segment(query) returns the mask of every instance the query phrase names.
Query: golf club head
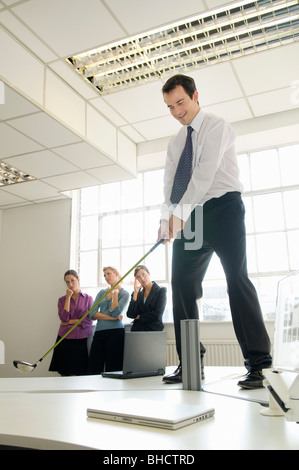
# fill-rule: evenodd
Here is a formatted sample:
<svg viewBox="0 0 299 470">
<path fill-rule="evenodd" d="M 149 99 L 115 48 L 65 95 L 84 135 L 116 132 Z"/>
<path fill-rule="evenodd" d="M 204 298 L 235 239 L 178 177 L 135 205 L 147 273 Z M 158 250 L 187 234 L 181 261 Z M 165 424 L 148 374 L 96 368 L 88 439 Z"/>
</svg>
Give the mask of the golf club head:
<svg viewBox="0 0 299 470">
<path fill-rule="evenodd" d="M 29 373 L 33 371 L 36 368 L 37 364 L 32 364 L 22 361 L 14 360 L 13 363 L 15 368 L 16 368 L 21 372 L 25 373 Z"/>
</svg>

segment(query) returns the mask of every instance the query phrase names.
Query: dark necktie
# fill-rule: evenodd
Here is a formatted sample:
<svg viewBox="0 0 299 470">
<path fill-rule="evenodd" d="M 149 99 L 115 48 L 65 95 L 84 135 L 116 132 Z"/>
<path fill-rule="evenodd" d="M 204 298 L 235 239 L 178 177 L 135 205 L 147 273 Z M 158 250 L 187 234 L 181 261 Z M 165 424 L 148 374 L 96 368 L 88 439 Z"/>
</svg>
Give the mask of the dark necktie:
<svg viewBox="0 0 299 470">
<path fill-rule="evenodd" d="M 170 199 L 172 204 L 178 204 L 186 190 L 189 183 L 191 177 L 192 163 L 192 139 L 191 135 L 193 130 L 192 126 L 188 126 L 187 131 L 187 136 L 185 146 L 181 155 L 175 175 L 174 180 L 172 191 Z"/>
</svg>

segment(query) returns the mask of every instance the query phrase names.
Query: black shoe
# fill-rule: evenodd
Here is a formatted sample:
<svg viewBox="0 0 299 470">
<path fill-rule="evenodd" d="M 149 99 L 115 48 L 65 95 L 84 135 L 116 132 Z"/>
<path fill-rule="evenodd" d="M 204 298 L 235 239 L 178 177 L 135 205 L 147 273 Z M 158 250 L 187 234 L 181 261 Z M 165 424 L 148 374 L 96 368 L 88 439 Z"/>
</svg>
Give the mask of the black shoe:
<svg viewBox="0 0 299 470">
<path fill-rule="evenodd" d="M 253 389 L 262 388 L 264 387 L 263 383 L 264 377 L 261 371 L 257 370 L 252 370 L 247 373 L 244 379 L 239 381 L 238 384 L 241 388 L 248 389 Z"/>
<path fill-rule="evenodd" d="M 166 383 L 182 383 L 182 369 L 180 364 L 175 371 L 171 374 L 164 376 L 162 380 Z"/>
<path fill-rule="evenodd" d="M 182 383 L 182 368 L 180 364 L 175 371 L 173 373 L 166 376 L 164 376 L 162 380 L 166 383 Z M 205 378 L 203 365 L 202 364 L 201 371 L 201 378 L 203 379 Z"/>
</svg>

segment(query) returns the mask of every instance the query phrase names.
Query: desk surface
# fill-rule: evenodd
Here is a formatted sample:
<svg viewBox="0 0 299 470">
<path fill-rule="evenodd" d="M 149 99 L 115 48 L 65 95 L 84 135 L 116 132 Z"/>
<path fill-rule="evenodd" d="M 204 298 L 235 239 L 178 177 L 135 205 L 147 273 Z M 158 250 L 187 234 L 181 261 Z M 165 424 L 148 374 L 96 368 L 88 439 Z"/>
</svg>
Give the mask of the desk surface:
<svg viewBox="0 0 299 470">
<path fill-rule="evenodd" d="M 299 449 L 299 424 L 287 422 L 284 418 L 274 418 L 262 416 L 260 412 L 261 405 L 250 401 L 240 400 L 208 393 L 178 390 L 159 390 L 155 391 L 133 391 L 62 393 L 2 393 L 0 398 L 1 402 L 0 413 L 0 444 L 45 449 L 80 449 L 84 448 L 108 450 L 136 450 L 143 449 L 180 450 L 256 449 Z M 163 401 L 171 401 L 178 404 L 185 403 L 211 406 L 215 407 L 215 416 L 205 421 L 193 424 L 179 430 L 173 431 L 88 418 L 85 411 L 89 407 L 97 408 L 102 402 L 132 397 Z"/>
<path fill-rule="evenodd" d="M 57 376 L 49 377 L 34 377 L 34 375 L 20 374 L 20 378 L 0 378 L 0 393 L 3 392 L 67 392 L 105 391 L 146 390 L 163 390 L 166 388 L 172 390 L 182 390 L 182 384 L 165 384 L 162 380 L 162 376 L 123 380 L 119 379 L 104 378 L 100 375 L 75 377 L 61 377 Z M 205 379 L 202 383 L 203 390 L 207 392 L 253 401 L 264 404 L 269 402 L 267 389 L 259 389 L 251 391 L 240 389 L 237 385 L 238 380 L 244 373 L 245 369 L 242 367 L 212 367 L 207 366 L 205 369 Z M 176 367 L 167 367 L 166 373 L 172 372 Z"/>
<path fill-rule="evenodd" d="M 135 379 L 124 379 L 104 378 L 100 375 L 64 377 L 57 376 L 49 377 L 34 377 L 34 372 L 31 374 L 20 374 L 18 378 L 0 378 L 0 392 L 18 392 L 38 391 L 47 392 L 58 391 L 62 392 L 81 391 L 93 391 L 108 390 L 118 391 L 129 390 L 148 390 L 163 389 L 166 387 L 170 389 L 182 389 L 182 384 L 165 384 L 162 380 L 163 376 L 147 377 Z M 205 374 L 206 378 L 203 383 L 211 385 L 220 381 L 232 379 L 240 376 L 245 373 L 245 369 L 241 367 L 205 367 Z M 167 367 L 166 374 L 171 373 L 176 367 Z"/>
<path fill-rule="evenodd" d="M 34 378 L 0 379 L 0 444 L 43 449 L 70 449 L 139 450 L 191 450 L 204 449 L 208 450 L 223 449 L 299 449 L 299 424 L 287 422 L 284 417 L 277 418 L 261 416 L 261 405 L 253 401 L 225 396 L 215 393 L 199 392 L 182 390 L 182 386 L 165 386 L 159 377 L 121 381 L 108 379 L 113 382 L 107 389 L 103 388 L 103 381 L 98 377 L 86 378 L 85 389 L 82 388 L 82 378 Z M 205 421 L 193 424 L 179 430 L 173 431 L 88 418 L 85 411 L 89 407 L 98 407 L 104 401 L 112 401 L 132 397 L 163 401 L 171 401 L 178 404 L 189 403 L 215 407 L 215 416 Z M 216 375 L 227 378 L 231 371 L 225 368 L 205 374 L 216 380 Z M 91 391 L 93 382 L 100 387 L 97 391 Z M 52 380 L 52 390 L 49 385 Z"/>
</svg>

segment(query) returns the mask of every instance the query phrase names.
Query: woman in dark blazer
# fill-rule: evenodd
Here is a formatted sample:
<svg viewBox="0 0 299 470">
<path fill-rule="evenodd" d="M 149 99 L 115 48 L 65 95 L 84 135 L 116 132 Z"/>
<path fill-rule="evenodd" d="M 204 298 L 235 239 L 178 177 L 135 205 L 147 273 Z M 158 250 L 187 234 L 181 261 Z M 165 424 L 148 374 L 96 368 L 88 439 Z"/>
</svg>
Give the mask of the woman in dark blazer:
<svg viewBox="0 0 299 470">
<path fill-rule="evenodd" d="M 134 289 L 128 309 L 127 314 L 127 318 L 133 318 L 134 320 L 131 331 L 162 331 L 164 328 L 162 318 L 166 304 L 166 288 L 158 286 L 158 284 L 150 279 L 150 274 L 148 268 L 143 265 L 138 265 L 134 272 Z"/>
</svg>

